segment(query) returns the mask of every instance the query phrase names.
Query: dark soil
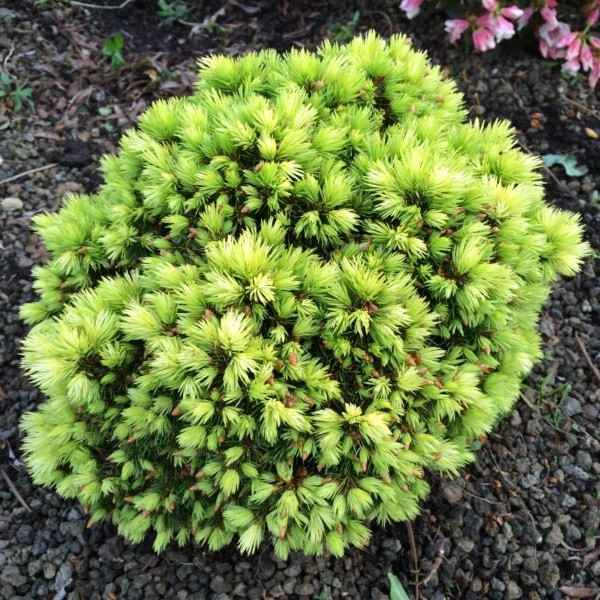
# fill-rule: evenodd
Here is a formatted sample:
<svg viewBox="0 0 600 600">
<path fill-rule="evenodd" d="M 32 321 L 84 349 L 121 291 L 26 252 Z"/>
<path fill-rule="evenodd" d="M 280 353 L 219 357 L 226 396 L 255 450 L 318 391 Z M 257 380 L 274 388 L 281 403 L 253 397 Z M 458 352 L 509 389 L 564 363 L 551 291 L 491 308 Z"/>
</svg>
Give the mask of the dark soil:
<svg viewBox="0 0 600 600">
<path fill-rule="evenodd" d="M 482 445 L 477 462 L 454 481 L 432 478 L 432 494 L 413 526 L 419 572 L 418 588 L 405 524 L 377 531 L 366 551 L 351 551 L 345 559 L 294 557 L 281 563 L 267 549 L 252 558 L 240 557 L 235 548 L 216 554 L 193 548 L 154 555 L 149 544 L 131 545 L 118 538 L 114 528 L 107 524 L 88 527 L 79 507 L 33 485 L 19 462 L 19 416 L 43 400 L 19 373 L 19 341 L 27 332 L 17 315 L 19 305 L 32 299 L 31 268 L 45 259 L 45 251 L 29 227 L 33 213 L 57 209 L 64 193 L 93 191 L 98 184 L 97 162 L 153 98 L 189 92 L 194 79 L 194 62 L 199 56 L 214 52 L 239 53 L 268 46 L 283 50 L 294 45 L 311 47 L 324 37 L 342 37 L 354 31 L 347 24 L 359 10 L 357 32 L 373 27 L 383 35 L 404 30 L 458 81 L 473 118 L 512 120 L 524 149 L 539 154 L 571 154 L 590 171 L 585 177 L 567 178 L 561 165 L 545 171 L 549 202 L 581 213 L 592 247 L 600 251 L 600 143 L 592 134 L 600 131 L 600 101 L 583 81 L 565 81 L 557 68 L 541 60 L 530 43 L 510 40 L 493 53 L 473 54 L 446 44 L 440 15 L 429 13 L 409 23 L 400 15 L 396 2 L 234 1 L 197 1 L 185 24 L 168 24 L 156 14 L 155 2 L 134 1 L 122 10 L 85 10 L 68 2 L 0 0 L 0 66 L 33 89 L 34 111 L 13 112 L 7 102 L 0 104 L 0 181 L 21 172 L 54 163 L 52 167 L 0 185 L 0 468 L 0 598 L 136 599 L 331 598 L 380 599 L 390 594 L 386 573 L 395 572 L 412 595 L 432 599 L 593 597 L 600 578 L 600 385 L 588 363 L 600 364 L 600 263 L 590 260 L 578 277 L 559 282 L 539 322 L 545 340 L 546 360 L 535 369 L 515 410 Z M 102 51 L 105 37 L 119 31 L 125 40 L 125 67 L 113 74 Z"/>
</svg>

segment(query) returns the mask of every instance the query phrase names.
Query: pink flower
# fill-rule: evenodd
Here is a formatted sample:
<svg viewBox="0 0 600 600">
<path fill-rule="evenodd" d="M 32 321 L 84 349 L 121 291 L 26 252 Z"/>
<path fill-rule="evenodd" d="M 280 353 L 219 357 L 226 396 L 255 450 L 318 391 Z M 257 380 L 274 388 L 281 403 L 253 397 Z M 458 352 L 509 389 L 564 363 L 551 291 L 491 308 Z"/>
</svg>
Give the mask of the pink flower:
<svg viewBox="0 0 600 600">
<path fill-rule="evenodd" d="M 587 22 L 588 24 L 592 25 L 598 22 L 600 15 L 600 11 L 599 9 L 595 9 L 588 15 Z"/>
<path fill-rule="evenodd" d="M 523 10 L 523 15 L 519 18 L 518 23 L 518 29 L 520 30 L 527 26 L 534 12 L 534 8 L 528 7 Z"/>
<path fill-rule="evenodd" d="M 497 4 L 496 0 L 482 0 L 482 4 L 485 9 L 490 12 L 492 12 L 496 10 Z"/>
<path fill-rule="evenodd" d="M 593 57 L 592 52 L 589 46 L 586 43 L 581 50 L 580 58 L 581 64 L 584 70 L 587 71 L 591 69 L 593 65 Z"/>
<path fill-rule="evenodd" d="M 513 5 L 514 6 L 505 7 L 501 9 L 501 14 L 505 17 L 512 20 L 519 19 L 524 15 L 524 11 L 517 7 Z"/>
<path fill-rule="evenodd" d="M 557 43 L 557 47 L 566 47 L 573 43 L 577 38 L 578 36 L 578 32 L 572 32 L 562 37 Z"/>
<path fill-rule="evenodd" d="M 592 46 L 596 49 L 600 49 L 600 38 L 594 37 L 592 36 L 589 41 Z"/>
<path fill-rule="evenodd" d="M 556 25 L 558 22 L 556 16 L 556 11 L 552 9 L 545 7 L 540 12 L 541 15 L 544 20 L 547 23 L 551 25 Z"/>
<path fill-rule="evenodd" d="M 589 78 L 589 84 L 592 89 L 596 86 L 597 83 L 600 78 L 600 60 L 596 60 L 590 73 Z"/>
<path fill-rule="evenodd" d="M 483 51 L 490 50 L 494 48 L 496 44 L 493 34 L 487 29 L 482 27 L 474 31 L 472 35 L 473 43 L 476 49 L 483 52 Z"/>
<path fill-rule="evenodd" d="M 421 5 L 424 0 L 402 0 L 400 7 L 405 13 L 408 19 L 411 19 L 418 15 L 421 9 Z"/>
<path fill-rule="evenodd" d="M 495 17 L 492 13 L 487 13 L 475 19 L 478 26 L 487 29 L 493 33 L 495 29 Z"/>
<path fill-rule="evenodd" d="M 513 24 L 502 16 L 497 16 L 495 20 L 495 28 L 494 30 L 496 41 L 499 42 L 503 40 L 512 38 L 515 33 L 515 29 Z"/>
<path fill-rule="evenodd" d="M 568 24 L 557 20 L 554 11 L 550 11 L 546 13 L 546 16 L 542 15 L 546 22 L 539 28 L 538 32 L 540 39 L 540 51 L 544 57 L 557 58 L 562 58 L 566 56 L 566 51 L 558 46 L 559 41 L 572 32 Z M 543 8 L 542 13 L 547 10 Z"/>
<path fill-rule="evenodd" d="M 578 58 L 566 61 L 562 66 L 562 70 L 572 75 L 574 75 L 579 71 L 581 66 Z"/>
<path fill-rule="evenodd" d="M 581 42 L 579 38 L 576 38 L 573 42 L 568 45 L 566 52 L 566 56 L 567 60 L 572 60 L 576 59 L 579 55 L 581 50 Z"/>
<path fill-rule="evenodd" d="M 469 27 L 469 22 L 464 19 L 452 19 L 445 21 L 445 29 L 448 33 L 449 41 L 452 43 L 456 43 L 460 39 L 462 35 Z"/>
</svg>

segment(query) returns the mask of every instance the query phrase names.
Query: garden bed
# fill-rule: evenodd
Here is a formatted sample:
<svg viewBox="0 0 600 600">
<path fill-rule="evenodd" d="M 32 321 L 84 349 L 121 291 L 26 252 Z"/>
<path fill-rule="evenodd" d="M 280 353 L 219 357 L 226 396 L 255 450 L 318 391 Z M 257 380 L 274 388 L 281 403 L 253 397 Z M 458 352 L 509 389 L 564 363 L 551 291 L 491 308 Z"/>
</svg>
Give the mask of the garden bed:
<svg viewBox="0 0 600 600">
<path fill-rule="evenodd" d="M 32 88 L 32 106 L 16 112 L 0 105 L 0 182 L 31 169 L 31 173 L 0 185 L 0 408 L 0 598 L 136 599 L 327 598 L 379 599 L 388 595 L 387 572 L 397 573 L 407 590 L 424 598 L 531 598 L 591 597 L 600 573 L 600 383 L 591 365 L 600 363 L 600 286 L 598 261 L 589 260 L 578 277 L 559 282 L 540 319 L 547 359 L 535 369 L 514 412 L 483 442 L 477 461 L 453 481 L 431 477 L 432 494 L 413 526 L 419 574 L 414 574 L 414 558 L 404 524 L 376 531 L 367 550 L 350 552 L 344 559 L 292 557 L 284 563 L 265 550 L 250 558 L 240 556 L 234 547 L 221 553 L 171 549 L 156 557 L 149 542 L 136 546 L 123 542 L 110 524 L 87 527 L 81 508 L 33 485 L 20 465 L 19 416 L 42 400 L 19 371 L 19 341 L 27 331 L 18 318 L 18 305 L 32 299 L 31 268 L 45 259 L 45 250 L 29 229 L 32 214 L 57 208 L 65 192 L 92 192 L 98 184 L 97 164 L 101 154 L 115 150 L 116 140 L 152 99 L 187 93 L 193 84 L 196 58 L 215 51 L 236 54 L 263 47 L 312 47 L 325 37 L 339 40 L 372 27 L 384 36 L 404 30 L 459 82 L 472 118 L 512 120 L 524 150 L 543 155 L 571 156 L 587 174 L 568 178 L 560 165 L 543 170 L 550 203 L 581 213 L 593 248 L 600 251 L 600 140 L 600 103 L 583 81 L 565 81 L 556 65 L 544 62 L 526 42 L 510 40 L 493 53 L 475 54 L 449 46 L 443 36 L 442 17 L 430 13 L 411 23 L 402 17 L 396 2 L 248 2 L 198 2 L 199 8 L 180 23 L 168 23 L 156 13 L 154 2 L 131 2 L 121 10 L 88 10 L 63 3 L 15 2 L 0 11 L 0 63 L 23 86 Z M 122 35 L 124 65 L 113 73 L 103 50 L 108 35 Z"/>
</svg>

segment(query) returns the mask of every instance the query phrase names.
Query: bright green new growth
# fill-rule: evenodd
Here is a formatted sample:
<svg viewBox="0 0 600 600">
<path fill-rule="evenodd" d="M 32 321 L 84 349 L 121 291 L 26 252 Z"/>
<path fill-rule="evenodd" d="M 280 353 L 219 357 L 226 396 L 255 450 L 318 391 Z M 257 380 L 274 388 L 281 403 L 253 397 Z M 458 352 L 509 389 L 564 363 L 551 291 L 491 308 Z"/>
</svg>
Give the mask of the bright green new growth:
<svg viewBox="0 0 600 600">
<path fill-rule="evenodd" d="M 236 539 L 241 550 L 252 553 L 266 537 L 282 558 L 294 550 L 341 555 L 347 547 L 364 545 L 371 534 L 367 524 L 413 519 L 427 490 L 424 469 L 453 473 L 473 458 L 469 445 L 513 406 L 522 379 L 541 355 L 536 320 L 557 274 L 574 274 L 587 251 L 576 216 L 545 206 L 537 159 L 518 151 L 508 124 L 466 124 L 461 95 L 403 36 L 393 37 L 388 44 L 373 34 L 344 46 L 324 44 L 317 54 L 294 50 L 282 57 L 269 50 L 236 59 L 218 56 L 204 59 L 194 96 L 153 104 L 121 142 L 120 154 L 103 159 L 104 183 L 96 196 L 72 196 L 58 213 L 36 217 L 36 228 L 53 258 L 35 271 L 39 301 L 22 307 L 23 318 L 35 325 L 24 344 L 24 367 L 49 400 L 23 418 L 27 463 L 35 481 L 83 503 L 94 521 L 109 517 L 125 537 L 138 542 L 153 530 L 157 551 L 173 540 L 182 545 L 192 539 L 216 550 Z"/>
</svg>

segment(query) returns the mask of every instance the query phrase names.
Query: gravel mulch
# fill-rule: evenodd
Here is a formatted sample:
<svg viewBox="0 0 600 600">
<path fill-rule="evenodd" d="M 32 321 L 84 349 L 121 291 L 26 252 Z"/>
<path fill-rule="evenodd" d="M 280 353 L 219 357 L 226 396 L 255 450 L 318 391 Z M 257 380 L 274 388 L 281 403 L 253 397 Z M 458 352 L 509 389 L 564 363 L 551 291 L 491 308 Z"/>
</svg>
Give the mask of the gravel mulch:
<svg viewBox="0 0 600 600">
<path fill-rule="evenodd" d="M 52 167 L 0 185 L 0 507 L 0 597 L 11 600 L 37 598 L 106 600 L 129 599 L 226 600 L 240 598 L 385 599 L 389 593 L 387 572 L 396 573 L 413 596 L 417 590 L 407 530 L 403 524 L 376 532 L 367 550 L 350 552 L 344 559 L 292 557 L 284 563 L 266 549 L 251 558 L 241 557 L 235 548 L 216 554 L 193 548 L 154 555 L 148 542 L 137 546 L 123 542 L 109 524 L 88 527 L 79 507 L 33 485 L 19 462 L 19 416 L 42 401 L 19 372 L 19 340 L 27 331 L 18 318 L 18 306 L 32 298 L 31 268 L 44 260 L 45 250 L 29 229 L 32 214 L 57 208 L 64 193 L 93 191 L 99 182 L 96 164 L 103 153 L 113 151 L 118 137 L 153 98 L 186 93 L 193 83 L 194 60 L 203 54 L 218 51 L 236 53 L 259 47 L 313 46 L 322 36 L 342 36 L 374 26 L 382 35 L 405 30 L 458 80 L 473 118 L 511 120 L 520 133 L 519 142 L 531 153 L 572 155 L 589 174 L 569 179 L 560 165 L 544 171 L 550 202 L 580 212 L 595 251 L 600 251 L 600 143 L 592 133 L 600 131 L 600 100 L 580 81 L 566 82 L 557 68 L 544 62 L 526 45 L 510 40 L 493 53 L 480 55 L 449 47 L 443 37 L 442 18 L 429 13 L 409 23 L 400 15 L 396 2 L 209 2 L 199 2 L 189 19 L 197 25 L 166 24 L 156 15 L 153 4 L 138 0 L 119 11 L 86 11 L 63 2 L 5 1 L 0 9 L 0 65 L 33 89 L 34 109 L 15 113 L 0 103 L 0 180 L 54 163 Z M 540 319 L 547 359 L 536 367 L 514 412 L 483 442 L 477 462 L 452 481 L 432 477 L 432 494 L 413 526 L 419 570 L 418 591 L 422 599 L 492 599 L 594 597 L 600 577 L 600 383 L 589 364 L 600 364 L 600 264 L 596 257 L 573 279 L 559 282 Z M 122 32 L 126 65 L 120 73 L 112 73 L 101 50 L 107 34 Z M 350 24 L 358 10 L 358 27 Z"/>
</svg>

